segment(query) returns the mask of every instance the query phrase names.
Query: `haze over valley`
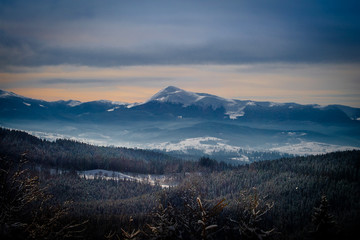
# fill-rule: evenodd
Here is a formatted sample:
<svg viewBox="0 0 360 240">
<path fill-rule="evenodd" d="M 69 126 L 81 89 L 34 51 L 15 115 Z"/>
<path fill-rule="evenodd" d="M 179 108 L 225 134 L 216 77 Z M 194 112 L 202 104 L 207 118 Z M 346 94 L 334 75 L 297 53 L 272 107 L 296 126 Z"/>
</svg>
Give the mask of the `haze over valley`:
<svg viewBox="0 0 360 240">
<path fill-rule="evenodd" d="M 228 99 L 204 93 L 195 93 L 175 87 L 169 86 L 156 93 L 148 101 L 141 103 L 119 103 L 105 100 L 88 102 L 81 102 L 72 100 L 51 102 L 28 98 L 10 92 L 2 91 L 0 96 L 1 114 L 1 125 L 7 128 L 20 129 L 42 138 L 52 140 L 60 138 L 72 139 L 97 145 L 131 147 L 159 150 L 174 154 L 184 154 L 195 159 L 204 155 L 212 156 L 218 160 L 233 160 L 245 163 L 256 160 L 252 151 L 277 152 L 276 158 L 285 153 L 296 155 L 322 154 L 328 152 L 355 149 L 360 148 L 360 109 L 339 105 L 320 106 L 315 104 L 311 105 L 304 105 L 293 103 L 260 102 L 249 100 L 240 100 Z"/>
</svg>

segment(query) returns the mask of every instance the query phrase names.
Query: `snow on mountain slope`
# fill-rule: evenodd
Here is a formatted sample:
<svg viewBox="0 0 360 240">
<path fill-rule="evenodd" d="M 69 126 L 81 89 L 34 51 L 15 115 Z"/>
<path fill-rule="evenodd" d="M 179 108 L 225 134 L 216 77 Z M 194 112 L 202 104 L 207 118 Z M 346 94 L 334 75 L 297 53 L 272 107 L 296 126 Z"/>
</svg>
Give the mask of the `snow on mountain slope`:
<svg viewBox="0 0 360 240">
<path fill-rule="evenodd" d="M 359 150 L 360 148 L 353 147 L 349 146 L 343 146 L 324 143 L 318 142 L 313 142 L 301 141 L 300 143 L 296 144 L 288 144 L 284 146 L 272 148 L 269 150 L 279 152 L 295 154 L 296 155 L 317 155 L 322 154 L 339 151 L 355 150 Z"/>
<path fill-rule="evenodd" d="M 183 139 L 176 142 L 166 142 L 150 144 L 145 147 L 151 149 L 156 149 L 167 152 L 182 152 L 188 155 L 192 150 L 197 150 L 209 155 L 213 155 L 217 153 L 226 153 L 239 155 L 230 159 L 237 160 L 245 162 L 250 161 L 246 156 L 242 154 L 244 150 L 248 152 L 256 151 L 275 152 L 305 156 L 303 155 L 322 154 L 339 151 L 354 150 L 360 150 L 360 148 L 351 146 L 342 145 L 338 145 L 321 142 L 309 141 L 301 138 L 308 134 L 300 132 L 285 132 L 290 136 L 297 137 L 297 143 L 289 141 L 289 142 L 279 144 L 274 142 L 260 148 L 240 146 L 238 145 L 230 145 L 226 139 L 208 136 Z"/>
<path fill-rule="evenodd" d="M 16 94 L 12 92 L 1 90 L 0 91 L 0 98 L 17 97 L 15 98 L 29 99 L 29 98 Z"/>
<path fill-rule="evenodd" d="M 198 150 L 210 156 L 220 152 L 224 152 L 239 155 L 236 157 L 232 157 L 231 160 L 235 160 L 243 162 L 249 162 L 249 157 L 243 154 L 240 154 L 244 148 L 239 146 L 227 145 L 226 140 L 214 137 L 199 137 L 193 138 L 185 139 L 175 143 L 166 142 L 162 143 L 148 145 L 147 148 L 152 149 L 156 149 L 167 152 L 181 152 L 187 154 L 193 150 Z M 262 149 L 262 151 L 276 152 L 281 153 L 297 155 L 301 156 L 312 155 L 316 155 L 339 151 L 356 150 L 360 150 L 360 148 L 348 146 L 343 146 L 337 145 L 318 142 L 303 141 L 303 139 L 300 143 L 294 144 L 289 143 L 278 147 L 274 147 L 266 149 Z M 260 149 L 252 149 L 246 148 L 247 153 L 248 152 L 256 151 Z"/>
<path fill-rule="evenodd" d="M 190 105 L 194 105 L 204 107 L 211 107 L 214 109 L 224 107 L 228 116 L 232 119 L 236 119 L 236 118 L 244 115 L 243 110 L 250 101 L 242 101 L 224 98 L 209 94 L 203 93 L 196 93 L 184 90 L 173 86 L 170 86 L 162 90 L 157 93 L 146 102 L 156 101 L 160 102 L 164 102 L 177 103 L 181 104 L 185 107 Z"/>
<path fill-rule="evenodd" d="M 129 103 L 117 101 L 103 100 L 97 100 L 99 101 L 95 101 L 101 103 L 106 103 L 114 105 L 128 105 Z"/>
<path fill-rule="evenodd" d="M 82 104 L 82 102 L 74 100 L 69 100 L 67 104 L 68 106 L 73 107 L 77 106 Z"/>
<path fill-rule="evenodd" d="M 223 151 L 228 152 L 237 152 L 242 149 L 239 147 L 226 144 L 226 140 L 214 137 L 199 137 L 195 138 L 191 138 L 185 139 L 175 143 L 166 142 L 162 143 L 154 144 L 150 144 L 147 146 L 151 149 L 159 149 L 167 152 L 174 151 L 181 151 L 187 153 L 188 150 L 193 149 L 200 150 L 207 154 L 211 155 L 212 153 L 217 152 Z"/>
<path fill-rule="evenodd" d="M 161 90 L 148 100 L 145 104 L 152 101 L 182 104 L 184 108 L 191 105 L 199 106 L 205 108 L 211 107 L 212 109 L 225 108 L 225 115 L 234 120 L 245 116 L 248 111 L 259 114 L 265 110 L 267 113 L 272 112 L 271 116 L 277 115 L 281 111 L 302 111 L 305 109 L 316 109 L 322 111 L 327 111 L 336 109 L 344 112 L 343 109 L 347 110 L 347 112 L 354 111 L 352 108 L 343 108 L 341 109 L 337 106 L 320 106 L 315 104 L 311 105 L 303 105 L 292 103 L 259 102 L 244 100 L 228 99 L 213 95 L 204 93 L 197 93 L 184 90 L 173 86 L 169 86 Z M 356 116 L 356 113 L 351 115 Z"/>
<path fill-rule="evenodd" d="M 51 102 L 23 97 L 12 93 L 0 90 L 0 120 L 2 115 L 6 120 L 19 119 L 41 119 L 45 120 L 49 119 L 53 120 L 57 118 L 64 119 L 71 121 L 111 122 L 121 120 L 132 120 L 140 121 L 149 119 L 153 120 L 174 119 L 185 119 L 224 120 L 239 120 L 237 122 L 273 123 L 288 122 L 313 122 L 322 124 L 327 123 L 337 123 L 346 124 L 356 122 L 360 119 L 360 109 L 338 105 L 321 106 L 317 105 L 304 105 L 293 103 L 283 103 L 263 102 L 244 100 L 228 99 L 209 94 L 186 91 L 176 87 L 170 86 L 157 93 L 146 102 L 129 104 L 104 100 L 87 102 L 81 102 L 73 100 Z"/>
<path fill-rule="evenodd" d="M 117 109 L 119 109 L 119 107 L 113 107 L 115 108 L 108 109 L 107 112 L 112 112 L 116 110 Z"/>
<path fill-rule="evenodd" d="M 179 88 L 171 86 L 168 87 L 160 91 L 153 96 L 148 100 L 148 102 L 152 101 L 167 102 L 176 103 L 180 103 L 186 106 L 187 105 L 193 104 L 196 100 L 200 99 L 200 97 L 197 93 L 188 92 Z"/>
</svg>

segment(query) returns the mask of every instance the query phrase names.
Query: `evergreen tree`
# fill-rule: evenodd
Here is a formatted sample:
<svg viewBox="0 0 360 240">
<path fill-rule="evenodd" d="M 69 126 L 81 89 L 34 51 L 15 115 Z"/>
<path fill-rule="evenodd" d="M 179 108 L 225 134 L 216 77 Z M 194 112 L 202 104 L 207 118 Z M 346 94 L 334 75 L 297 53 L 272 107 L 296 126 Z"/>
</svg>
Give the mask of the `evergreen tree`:
<svg viewBox="0 0 360 240">
<path fill-rule="evenodd" d="M 324 194 L 321 198 L 321 202 L 319 207 L 314 209 L 314 212 L 312 216 L 312 221 L 315 227 L 314 231 L 312 233 L 314 239 L 335 239 L 336 235 L 336 223 L 333 216 L 329 213 L 329 206 L 328 201 L 325 195 Z"/>
</svg>

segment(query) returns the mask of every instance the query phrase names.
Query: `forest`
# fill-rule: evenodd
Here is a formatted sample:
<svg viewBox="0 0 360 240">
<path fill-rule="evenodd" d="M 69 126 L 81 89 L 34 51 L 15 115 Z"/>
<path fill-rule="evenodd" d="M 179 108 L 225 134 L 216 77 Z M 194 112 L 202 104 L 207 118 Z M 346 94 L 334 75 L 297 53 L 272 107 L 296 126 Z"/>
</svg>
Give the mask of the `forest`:
<svg viewBox="0 0 360 240">
<path fill-rule="evenodd" d="M 22 132 L 1 129 L 0 142 L 0 202 L 1 206 L 0 223 L 1 239 L 200 239 L 351 239 L 358 234 L 360 223 L 360 151 L 346 151 L 314 156 L 285 158 L 258 162 L 240 166 L 234 166 L 204 157 L 196 161 L 186 161 L 149 150 L 98 147 L 69 140 L 45 141 Z M 80 176 L 77 171 L 95 168 L 127 172 L 172 174 L 181 180 L 177 186 L 166 188 L 145 182 L 116 179 L 106 180 L 100 176 L 93 179 L 86 179 Z"/>
<path fill-rule="evenodd" d="M 164 153 L 148 150 L 127 148 L 123 147 L 114 147 L 96 146 L 67 139 L 58 139 L 55 141 L 51 141 L 40 139 L 25 132 L 0 128 L 0 152 L 10 156 L 16 157 L 21 153 L 26 153 L 27 159 L 42 166 L 59 169 L 88 170 L 95 169 L 150 174 L 178 173 L 184 171 L 196 171 L 199 165 L 192 160 L 185 160 L 179 157 L 175 157 Z M 214 161 L 211 166 L 213 170 L 215 169 L 220 170 L 232 168 L 232 164 Z M 272 156 L 271 152 L 268 156 Z"/>
</svg>

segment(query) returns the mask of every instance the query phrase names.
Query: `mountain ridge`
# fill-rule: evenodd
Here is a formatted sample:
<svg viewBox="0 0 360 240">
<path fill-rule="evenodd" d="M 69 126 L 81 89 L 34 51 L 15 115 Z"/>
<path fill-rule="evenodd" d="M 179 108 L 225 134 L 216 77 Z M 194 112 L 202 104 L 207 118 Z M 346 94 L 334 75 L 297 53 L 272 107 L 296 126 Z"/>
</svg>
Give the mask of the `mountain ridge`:
<svg viewBox="0 0 360 240">
<path fill-rule="evenodd" d="M 16 97 L 26 99 L 42 101 L 50 103 L 65 102 L 69 103 L 71 102 L 75 102 L 80 104 L 92 102 L 107 102 L 112 103 L 115 105 L 132 105 L 134 104 L 138 105 L 145 104 L 152 101 L 167 102 L 178 103 L 182 103 L 181 101 L 177 101 L 169 99 L 169 95 L 172 95 L 176 93 L 181 93 L 191 97 L 195 98 L 195 103 L 203 98 L 210 97 L 214 98 L 231 103 L 240 102 L 245 102 L 250 105 L 257 104 L 264 105 L 268 104 L 270 107 L 288 104 L 289 105 L 312 106 L 320 109 L 325 108 L 330 106 L 347 107 L 345 108 L 360 109 L 360 108 L 339 104 L 320 105 L 315 103 L 313 104 L 302 104 L 294 102 L 280 102 L 266 101 L 244 100 L 224 98 L 216 95 L 205 93 L 201 93 L 189 91 L 179 88 L 175 86 L 168 86 L 160 90 L 147 100 L 143 102 L 130 103 L 118 101 L 114 101 L 105 99 L 97 100 L 85 101 L 85 102 L 77 100 L 71 99 L 66 100 L 64 99 L 52 101 L 42 100 L 43 99 L 32 98 L 17 94 L 13 92 L 0 89 L 0 98 L 12 97 Z"/>
<path fill-rule="evenodd" d="M 135 147 L 148 146 L 172 146 L 171 144 L 192 142 L 192 139 L 200 139 L 205 137 L 216 138 L 217 142 L 212 144 L 220 146 L 225 144 L 240 148 L 265 150 L 278 149 L 292 153 L 294 149 L 299 149 L 300 144 L 308 146 L 315 142 L 319 143 L 318 152 L 326 152 L 330 149 L 340 149 L 334 145 L 356 147 L 360 147 L 360 109 L 341 105 L 320 106 L 316 105 L 304 105 L 293 103 L 260 102 L 248 100 L 227 99 L 206 93 L 196 93 L 170 86 L 159 91 L 143 103 L 127 104 L 104 100 L 85 102 L 73 100 L 64 100 L 51 102 L 23 97 L 14 93 L 0 91 L 0 126 L 9 128 L 41 133 L 48 136 L 56 135 L 69 137 L 75 139 L 81 139 L 98 144 Z M 209 143 L 200 141 L 204 146 Z"/>
<path fill-rule="evenodd" d="M 233 120 L 251 120 L 255 119 L 266 120 L 281 120 L 328 121 L 356 121 L 360 120 L 360 108 L 355 108 L 343 105 L 332 105 L 322 106 L 315 104 L 304 105 L 296 103 L 290 103 L 264 102 L 248 100 L 227 99 L 218 96 L 205 93 L 197 93 L 189 91 L 173 86 L 168 86 L 155 94 L 148 100 L 142 103 L 131 104 L 106 100 L 102 100 L 83 102 L 71 100 L 47 101 L 25 97 L 11 92 L 0 90 L 0 111 L 4 116 L 8 115 L 25 114 L 31 109 L 36 116 L 36 108 L 41 116 L 46 115 L 45 110 L 49 111 L 50 108 L 56 112 L 56 107 L 61 111 L 66 111 L 62 115 L 72 112 L 76 115 L 69 118 L 77 118 L 82 114 L 106 113 L 116 115 L 120 111 L 127 114 L 136 112 L 143 117 L 149 117 L 154 116 L 155 111 L 159 115 L 170 117 L 177 117 L 185 115 L 189 115 L 189 111 L 193 108 L 190 117 L 197 117 L 203 112 L 205 117 L 210 117 L 205 112 L 217 111 L 218 118 L 223 118 Z M 166 114 L 166 109 L 178 109 Z M 52 113 L 53 116 L 59 113 Z"/>
</svg>

